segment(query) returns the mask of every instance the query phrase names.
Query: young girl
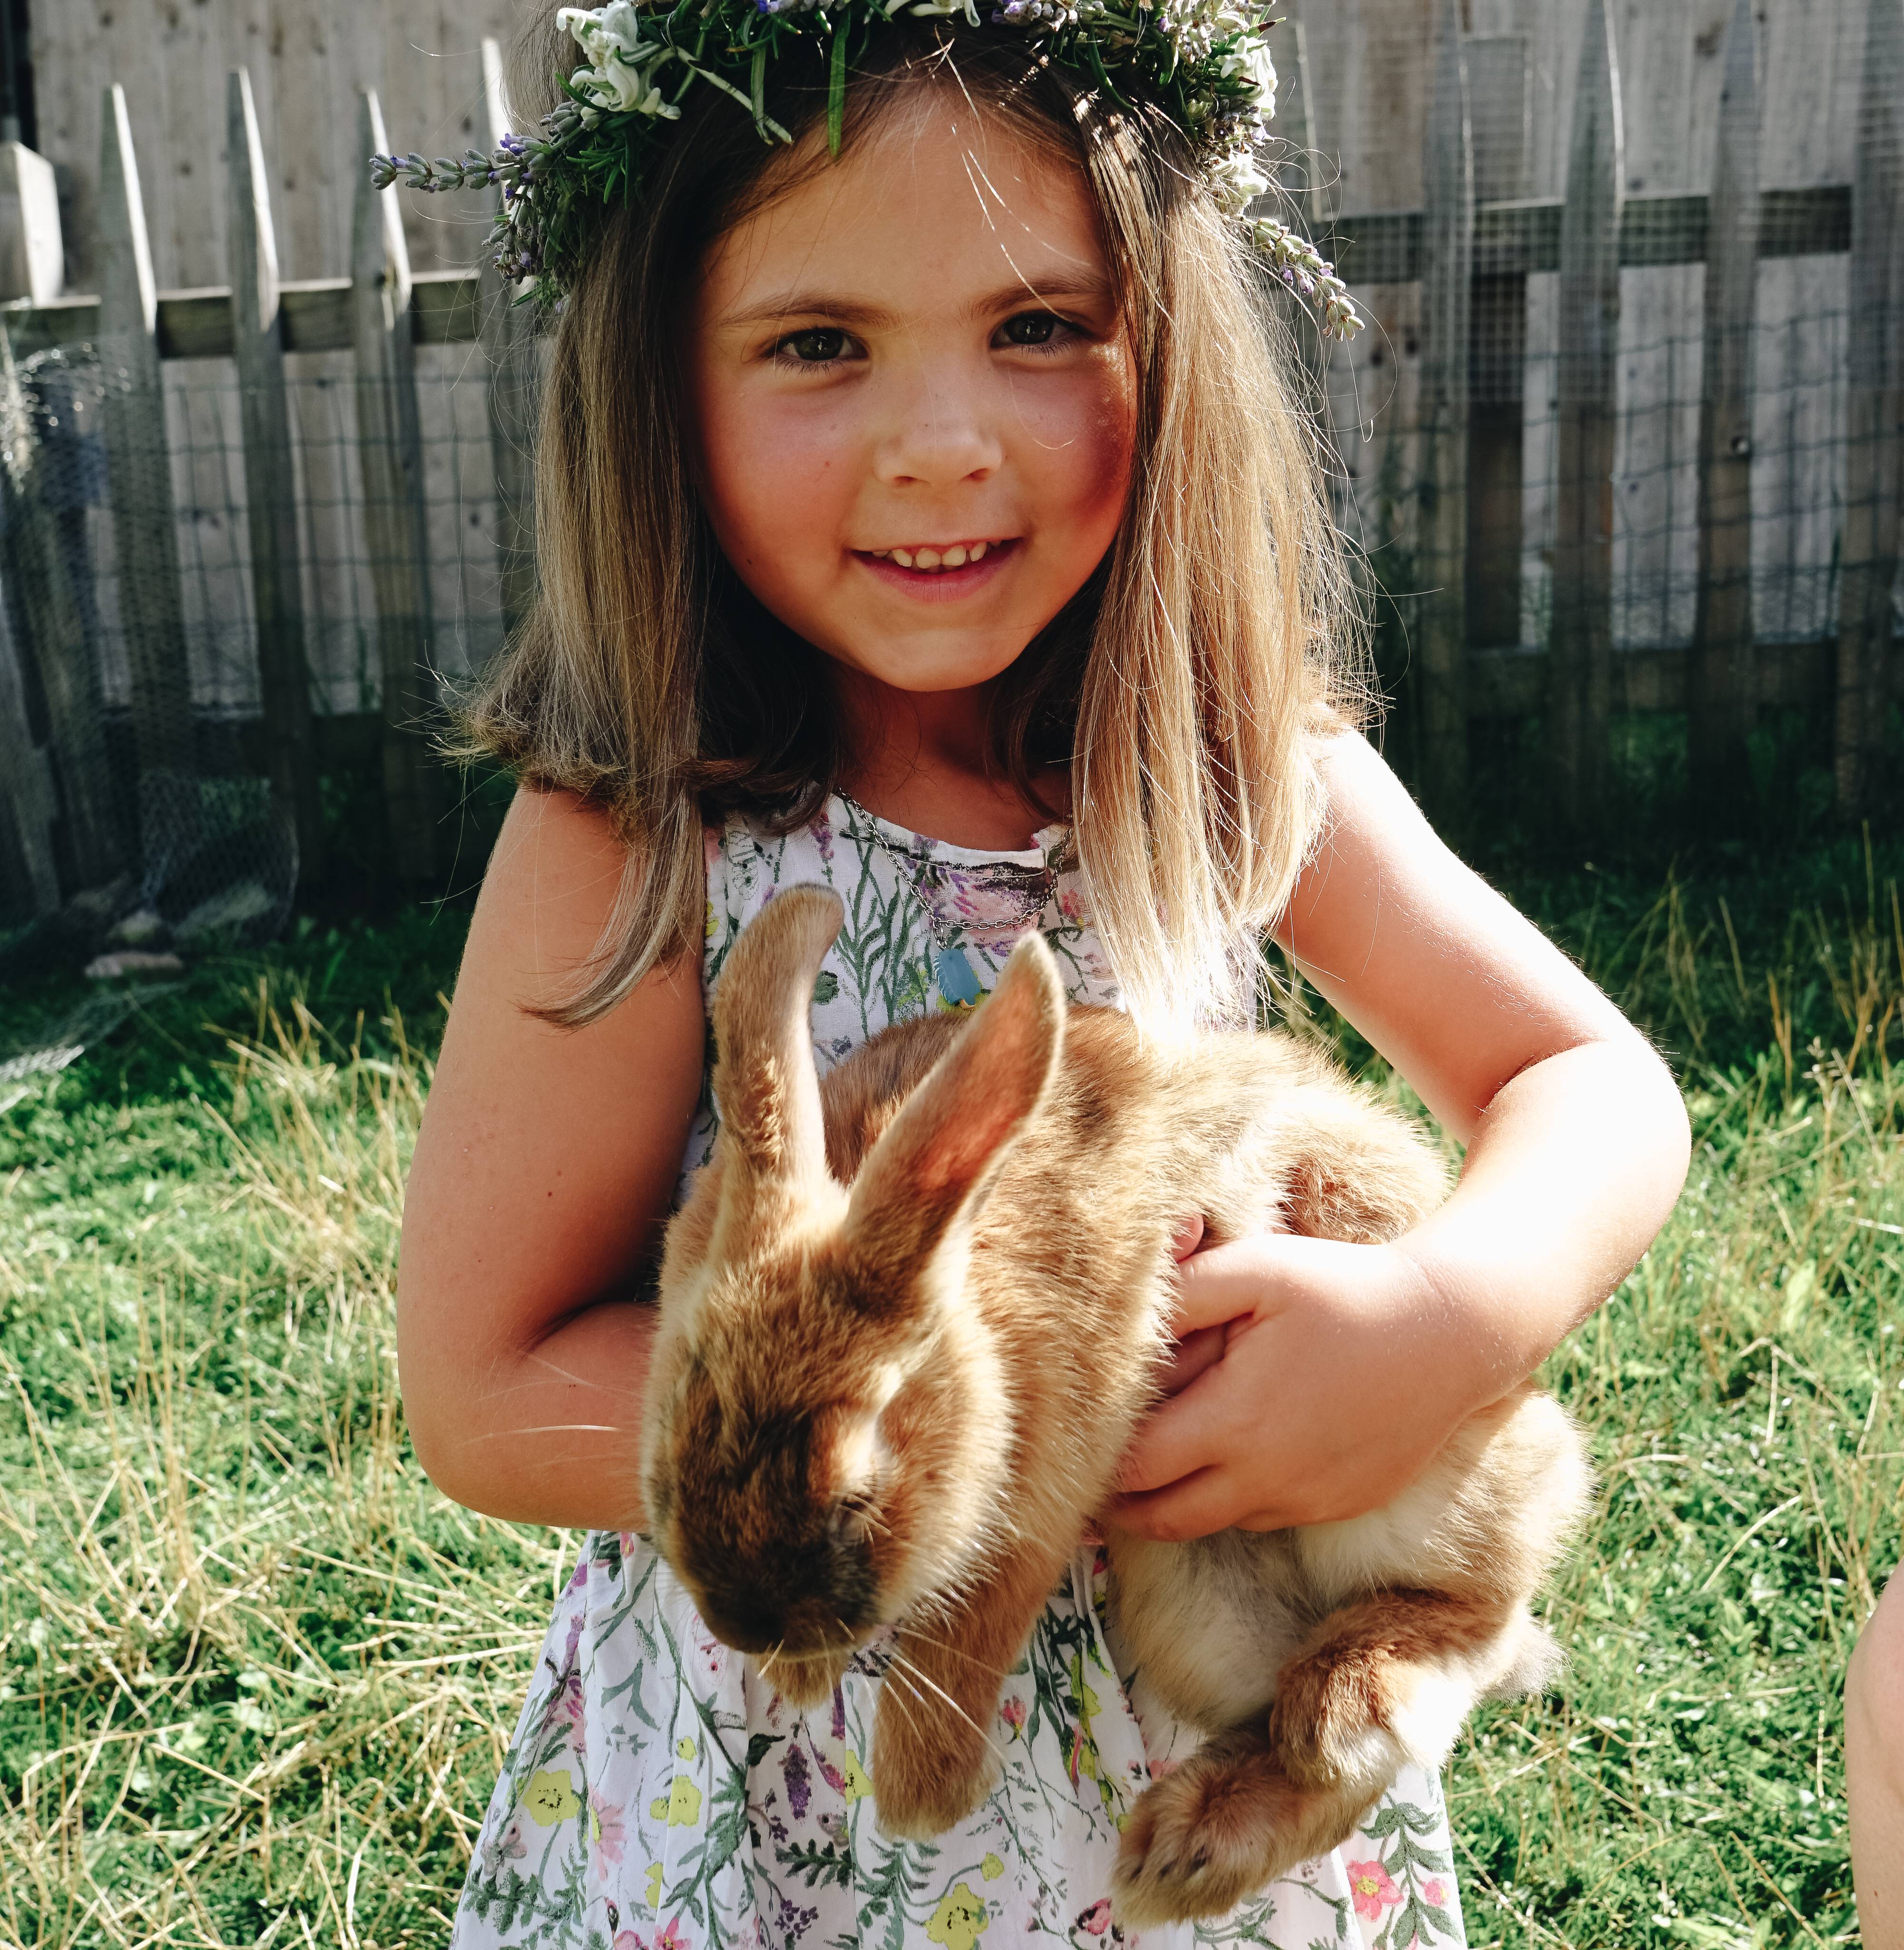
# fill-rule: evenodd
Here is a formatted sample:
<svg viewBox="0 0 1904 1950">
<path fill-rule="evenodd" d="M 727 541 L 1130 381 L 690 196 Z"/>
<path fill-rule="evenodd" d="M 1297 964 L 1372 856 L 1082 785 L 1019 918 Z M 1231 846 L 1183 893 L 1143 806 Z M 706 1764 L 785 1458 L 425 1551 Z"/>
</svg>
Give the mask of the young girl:
<svg viewBox="0 0 1904 1950">
<path fill-rule="evenodd" d="M 826 881 L 848 915 L 815 990 L 811 1028 L 824 1067 L 896 1018 L 977 1004 L 1023 929 L 1044 930 L 1078 1001 L 1125 1005 L 1157 1034 L 1249 1012 L 1260 939 L 1271 931 L 1467 1148 L 1460 1189 L 1413 1235 L 1384 1248 L 1266 1236 L 1193 1254 L 1200 1222 L 1186 1213 L 1178 1360 L 1105 1520 L 1162 1538 L 1349 1518 L 1392 1498 L 1464 1416 L 1523 1378 L 1637 1260 L 1677 1195 L 1688 1140 L 1672 1082 L 1644 1042 L 1578 971 L 1442 846 L 1353 722 L 1338 572 L 1311 455 L 1278 380 L 1249 237 L 1233 223 L 1270 77 L 1255 15 L 1078 16 L 1030 0 L 979 20 L 720 0 L 664 14 L 617 5 L 565 21 L 589 58 L 537 148 L 497 158 L 537 269 L 563 290 L 539 456 L 540 609 L 474 709 L 475 736 L 522 778 L 478 904 L 409 1186 L 399 1319 L 403 1388 L 418 1456 L 447 1494 L 484 1512 L 586 1530 L 469 1865 L 459 1945 L 884 1945 L 897 1950 L 1125 1942 L 1108 1899 L 1121 1825 L 1150 1777 L 1195 1743 L 1151 1711 L 1104 1635 L 1101 1563 L 1084 1544 L 1003 1691 L 1000 1787 L 969 1821 L 926 1846 L 882 1837 L 870 1766 L 877 1648 L 820 1712 L 792 1713 L 753 1664 L 714 1641 L 643 1536 L 636 1458 L 653 1313 L 642 1285 L 682 1176 L 710 1150 L 707 995 L 739 930 L 780 886 Z M 1146 1944 L 1441 1945 L 1465 1940 L 1439 1780 L 1408 1773 L 1352 1839 L 1218 1922 L 1143 1934 Z"/>
</svg>

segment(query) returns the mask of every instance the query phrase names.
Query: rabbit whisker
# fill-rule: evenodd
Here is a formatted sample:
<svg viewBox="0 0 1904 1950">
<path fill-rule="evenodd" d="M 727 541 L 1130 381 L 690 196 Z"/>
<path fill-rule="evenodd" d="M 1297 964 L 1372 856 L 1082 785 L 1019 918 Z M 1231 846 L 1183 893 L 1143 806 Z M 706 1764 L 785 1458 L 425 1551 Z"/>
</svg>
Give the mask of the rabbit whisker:
<svg viewBox="0 0 1904 1950">
<path fill-rule="evenodd" d="M 1003 1765 L 1006 1756 L 1003 1748 L 950 1693 L 936 1684 L 926 1673 L 895 1650 L 893 1656 L 893 1667 L 903 1668 L 909 1677 L 928 1688 L 944 1702 L 977 1735 L 984 1746 Z"/>
<path fill-rule="evenodd" d="M 860 1649 L 860 1641 L 844 1621 L 836 1615 L 834 1622 L 838 1628 L 842 1635 L 838 1643 L 822 1644 L 820 1656 L 831 1656 L 842 1653 L 851 1656 Z"/>
<path fill-rule="evenodd" d="M 593 1377 L 577 1373 L 543 1353 L 535 1352 L 529 1357 L 537 1365 L 561 1378 L 605 1392 L 623 1395 L 635 1400 L 645 1400 L 646 1390 L 614 1385 Z M 493 1392 L 496 1396 L 540 1385 L 538 1380 L 532 1379 L 517 1384 L 514 1389 L 506 1388 Z"/>
<path fill-rule="evenodd" d="M 909 1618 L 906 1627 L 908 1635 L 921 1643 L 963 1660 L 991 1676 L 995 1670 L 985 1662 L 967 1653 L 948 1640 L 934 1637 L 920 1631 L 916 1619 Z"/>
<path fill-rule="evenodd" d="M 616 1425 L 573 1422 L 565 1424 L 541 1425 L 483 1431 L 471 1440 L 490 1440 L 515 1438 L 530 1434 L 572 1431 L 618 1433 Z"/>
<path fill-rule="evenodd" d="M 908 1698 L 922 1706 L 923 1697 L 902 1674 L 895 1674 L 889 1667 L 885 1677 L 888 1680 L 898 1679 L 900 1684 L 892 1695 L 894 1706 L 906 1720 L 909 1730 L 916 1730 L 918 1724 L 911 1709 L 906 1703 Z"/>
</svg>

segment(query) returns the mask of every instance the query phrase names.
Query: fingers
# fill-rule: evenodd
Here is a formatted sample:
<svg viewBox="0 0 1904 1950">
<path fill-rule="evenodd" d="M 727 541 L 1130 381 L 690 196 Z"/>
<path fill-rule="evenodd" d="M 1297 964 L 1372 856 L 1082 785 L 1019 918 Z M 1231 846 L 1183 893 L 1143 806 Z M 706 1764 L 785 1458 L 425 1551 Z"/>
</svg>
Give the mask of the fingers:
<svg viewBox="0 0 1904 1950">
<path fill-rule="evenodd" d="M 1219 1325 L 1197 1329 L 1177 1341 L 1172 1357 L 1159 1379 L 1164 1394 L 1168 1397 L 1178 1395 L 1224 1357 L 1227 1329 Z"/>
<path fill-rule="evenodd" d="M 1181 1263 L 1198 1251 L 1206 1231 L 1205 1221 L 1200 1215 L 1194 1215 L 1181 1224 L 1174 1236 L 1171 1251 L 1174 1259 Z"/>
<path fill-rule="evenodd" d="M 1265 1296 L 1265 1282 L 1257 1256 L 1249 1249 L 1255 1242 L 1215 1246 L 1181 1263 L 1178 1269 L 1176 1304 L 1171 1322 L 1171 1330 L 1181 1341 L 1200 1329 L 1218 1325 L 1255 1312 Z"/>
<path fill-rule="evenodd" d="M 1118 1491 L 1128 1494 L 1156 1491 L 1197 1470 L 1222 1464 L 1228 1452 L 1221 1425 L 1212 1409 L 1221 1400 L 1220 1371 L 1203 1374 L 1181 1393 L 1166 1400 L 1146 1417 L 1121 1462 L 1117 1479 Z"/>
<path fill-rule="evenodd" d="M 1156 1491 L 1116 1497 L 1106 1506 L 1106 1519 L 1118 1528 L 1160 1541 L 1182 1541 L 1242 1526 L 1242 1519 L 1251 1512 L 1236 1481 L 1227 1469 L 1213 1466 L 1199 1470 Z"/>
</svg>

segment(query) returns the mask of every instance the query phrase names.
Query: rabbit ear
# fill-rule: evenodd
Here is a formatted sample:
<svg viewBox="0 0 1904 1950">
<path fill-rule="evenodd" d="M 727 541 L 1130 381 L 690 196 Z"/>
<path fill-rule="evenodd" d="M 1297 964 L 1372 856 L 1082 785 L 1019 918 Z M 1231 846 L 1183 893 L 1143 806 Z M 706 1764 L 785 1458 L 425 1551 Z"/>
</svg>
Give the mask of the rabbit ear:
<svg viewBox="0 0 1904 1950">
<path fill-rule="evenodd" d="M 822 960 L 842 925 L 844 908 L 837 895 L 821 886 L 801 885 L 779 891 L 741 933 L 720 975 L 713 1009 L 717 1059 L 713 1081 L 730 1184 L 736 1174 L 749 1181 L 789 1179 L 825 1170 L 823 1126 L 809 1020 L 814 988 Z"/>
<path fill-rule="evenodd" d="M 1035 932 L 1018 942 L 991 995 L 910 1098 L 870 1153 L 853 1185 L 847 1235 L 862 1264 L 877 1268 L 882 1277 L 871 1290 L 904 1280 L 935 1248 L 981 1185 L 1003 1150 L 1041 1102 L 1056 1065 L 1062 1042 L 1066 999 L 1053 958 Z M 895 1302 L 905 1297 L 903 1284 L 888 1288 Z"/>
</svg>

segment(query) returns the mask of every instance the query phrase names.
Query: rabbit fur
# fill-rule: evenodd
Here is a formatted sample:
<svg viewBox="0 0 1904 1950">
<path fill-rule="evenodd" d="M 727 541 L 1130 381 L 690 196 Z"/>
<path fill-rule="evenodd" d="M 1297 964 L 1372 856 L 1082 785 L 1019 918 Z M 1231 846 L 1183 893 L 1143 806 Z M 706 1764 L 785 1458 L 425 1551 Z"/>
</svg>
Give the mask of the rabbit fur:
<svg viewBox="0 0 1904 1950">
<path fill-rule="evenodd" d="M 870 1771 L 882 1828 L 922 1839 L 977 1808 L 997 1783 L 999 1693 L 1157 1388 L 1167 1343 L 1174 1225 L 1199 1212 L 1213 1240 L 1280 1229 L 1358 1242 L 1396 1235 L 1445 1195 L 1444 1167 L 1416 1131 L 1285 1036 L 1215 1033 L 1166 1053 L 1114 1011 L 1068 1005 L 1049 949 L 1028 934 L 978 1010 L 889 1028 L 819 1082 L 809 1036 L 810 996 L 843 911 L 829 890 L 799 886 L 777 892 L 731 950 L 714 1001 L 720 1135 L 667 1236 L 643 1431 L 642 1482 L 649 1531 L 719 1639 L 748 1655 L 796 1708 L 827 1699 L 855 1651 L 885 1627 L 898 1628 L 877 1709 Z M 1437 1766 L 1479 1697 L 1541 1687 L 1560 1656 L 1527 1607 L 1584 1508 L 1589 1481 L 1579 1434 L 1551 1397 L 1525 1386 L 1463 1422 L 1421 1478 L 1386 1506 L 1352 1521 L 1166 1543 L 1107 1531 L 1113 1622 L 1162 1703 L 1209 1737 L 1139 1799 L 1122 1835 L 1112 1907 L 1126 1928 L 1221 1913 L 1291 1867 L 1339 1846 L 1408 1758 Z"/>
</svg>

